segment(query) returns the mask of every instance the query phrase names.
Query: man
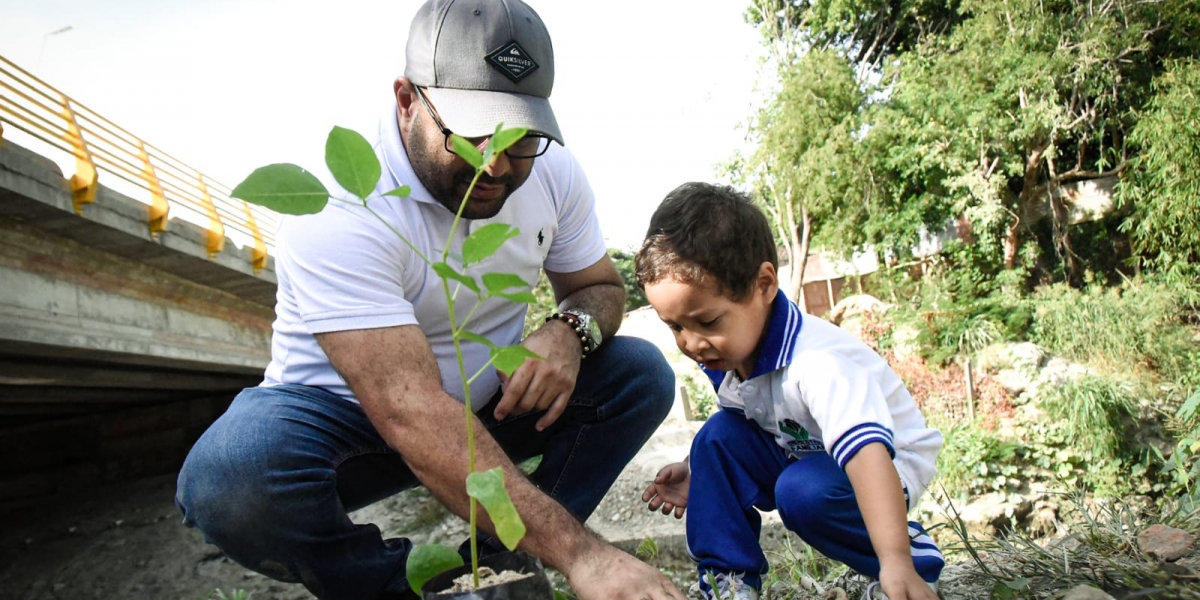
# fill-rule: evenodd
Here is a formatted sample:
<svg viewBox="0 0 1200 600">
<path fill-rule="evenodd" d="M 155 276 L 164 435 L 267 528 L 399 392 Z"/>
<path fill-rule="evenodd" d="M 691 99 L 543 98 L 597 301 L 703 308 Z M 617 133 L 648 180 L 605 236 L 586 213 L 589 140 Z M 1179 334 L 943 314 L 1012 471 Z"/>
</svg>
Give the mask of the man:
<svg viewBox="0 0 1200 600">
<path fill-rule="evenodd" d="M 415 598 L 404 575 L 409 540 L 383 539 L 376 526 L 352 524 L 347 512 L 421 484 L 460 517 L 468 514 L 463 378 L 456 362 L 441 280 L 418 256 L 442 257 L 454 217 L 474 170 L 447 149 L 451 130 L 481 146 L 497 124 L 529 128 L 531 134 L 498 158 L 476 185 L 448 250 L 455 256 L 469 230 L 492 220 L 517 226 L 522 233 L 482 265 L 484 269 L 516 273 L 531 283 L 543 267 L 559 301 L 557 313 L 521 343 L 545 359 L 526 362 L 507 379 L 486 368 L 487 348 L 472 342 L 462 347 L 476 421 L 477 470 L 503 467 L 510 494 L 529 531 L 520 546 L 562 572 L 584 600 L 684 598 L 662 574 L 591 535 L 582 525 L 623 468 L 663 419 L 673 399 L 674 377 L 658 350 L 635 338 L 613 337 L 622 317 L 625 290 L 606 253 L 587 180 L 567 150 L 548 102 L 555 68 L 549 35 L 537 14 L 519 0 L 432 0 L 420 8 L 409 32 L 405 75 L 394 82 L 396 105 L 381 122 L 374 146 L 384 168 L 377 194 L 409 184 L 411 197 L 375 199 L 368 209 L 334 201 L 319 215 L 284 219 L 276 264 L 279 289 L 270 365 L 262 385 L 245 390 L 194 446 L 179 475 L 177 500 L 186 522 L 242 565 L 283 581 L 300 582 L 322 599 Z M 461 288 L 454 304 L 459 320 L 475 306 L 469 329 L 502 346 L 520 341 L 525 307 L 500 299 L 479 300 Z M 527 480 L 512 463 L 537 455 L 544 457 Z"/>
</svg>

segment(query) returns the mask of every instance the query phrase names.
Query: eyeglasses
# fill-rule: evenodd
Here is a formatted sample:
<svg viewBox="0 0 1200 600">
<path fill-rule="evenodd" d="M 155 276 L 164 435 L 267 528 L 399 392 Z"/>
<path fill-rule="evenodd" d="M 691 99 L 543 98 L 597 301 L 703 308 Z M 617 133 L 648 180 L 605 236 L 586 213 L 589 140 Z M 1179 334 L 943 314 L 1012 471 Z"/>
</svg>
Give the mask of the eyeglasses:
<svg viewBox="0 0 1200 600">
<path fill-rule="evenodd" d="M 532 159 L 542 155 L 547 151 L 552 140 L 543 134 L 528 133 L 504 151 L 507 156 L 516 159 Z M 416 93 L 422 104 L 444 137 L 444 149 L 454 155 L 450 138 L 453 132 L 442 122 L 430 104 L 421 88 L 413 86 Z M 481 147 L 491 136 L 484 136 L 472 138 L 465 138 L 468 142 L 477 147 Z"/>
</svg>

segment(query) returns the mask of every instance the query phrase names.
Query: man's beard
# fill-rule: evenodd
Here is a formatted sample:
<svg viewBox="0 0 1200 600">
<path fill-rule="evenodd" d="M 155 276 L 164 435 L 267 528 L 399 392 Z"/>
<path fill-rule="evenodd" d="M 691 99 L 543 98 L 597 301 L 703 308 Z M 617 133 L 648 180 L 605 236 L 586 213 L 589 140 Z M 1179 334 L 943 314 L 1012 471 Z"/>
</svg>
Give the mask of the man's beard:
<svg viewBox="0 0 1200 600">
<path fill-rule="evenodd" d="M 445 152 L 444 148 L 439 148 L 441 140 L 425 139 L 427 128 L 414 124 L 412 131 L 415 139 L 406 148 L 410 164 L 415 174 L 432 197 L 453 213 L 457 213 L 462 202 L 466 191 L 475 175 L 475 169 L 465 165 L 451 176 L 446 176 L 444 166 L 439 165 L 428 149 L 435 148 L 434 152 L 440 154 Z M 511 171 L 502 177 L 494 178 L 485 173 L 480 175 L 478 183 L 506 186 L 501 198 L 484 201 L 468 201 L 467 205 L 462 211 L 462 217 L 466 219 L 485 219 L 493 217 L 500 211 L 515 188 L 513 175 Z M 437 136 L 443 135 L 438 131 Z"/>
</svg>

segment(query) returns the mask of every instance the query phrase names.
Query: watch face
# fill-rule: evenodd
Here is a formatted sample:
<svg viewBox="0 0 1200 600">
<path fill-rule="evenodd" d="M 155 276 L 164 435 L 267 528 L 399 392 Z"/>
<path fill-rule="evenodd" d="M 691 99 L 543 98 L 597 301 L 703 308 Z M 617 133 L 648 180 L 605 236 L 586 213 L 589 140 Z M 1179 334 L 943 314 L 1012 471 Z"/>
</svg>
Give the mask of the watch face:
<svg viewBox="0 0 1200 600">
<path fill-rule="evenodd" d="M 591 318 L 590 316 L 585 316 L 585 325 L 590 336 L 595 344 L 598 346 L 602 339 L 602 334 L 599 327 L 598 322 Z"/>
<path fill-rule="evenodd" d="M 579 318 L 588 336 L 596 347 L 602 342 L 602 335 L 598 323 L 588 314 L 581 311 L 568 310 L 563 312 L 568 312 Z"/>
</svg>

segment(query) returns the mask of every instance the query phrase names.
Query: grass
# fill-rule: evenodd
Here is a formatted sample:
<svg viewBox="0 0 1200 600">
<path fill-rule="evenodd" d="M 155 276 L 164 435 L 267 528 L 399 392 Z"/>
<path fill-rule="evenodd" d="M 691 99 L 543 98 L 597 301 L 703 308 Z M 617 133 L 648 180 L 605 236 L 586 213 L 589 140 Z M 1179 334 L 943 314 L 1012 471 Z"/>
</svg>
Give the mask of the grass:
<svg viewBox="0 0 1200 600">
<path fill-rule="evenodd" d="M 1136 540 L 1138 533 L 1151 524 L 1162 523 L 1196 534 L 1200 529 L 1200 513 L 1169 502 L 1159 514 L 1150 514 L 1145 510 L 1119 500 L 1099 501 L 1089 500 L 1081 493 L 1073 493 L 1069 495 L 1072 519 L 1064 524 L 1070 535 L 1046 542 L 1016 531 L 1005 537 L 982 540 L 972 537 L 960 515 L 950 502 L 944 502 L 950 526 L 959 540 L 960 549 L 966 552 L 980 572 L 992 585 L 992 597 L 1001 599 L 1018 598 L 1042 599 L 1059 598 L 1063 592 L 1081 584 L 1086 584 L 1129 597 L 1168 598 L 1200 600 L 1200 586 L 1196 586 L 1196 576 L 1181 568 L 1173 568 L 1139 551 Z"/>
<path fill-rule="evenodd" d="M 797 539 L 795 535 L 788 535 L 783 538 L 779 548 L 766 553 L 772 569 L 764 581 L 764 589 L 768 589 L 776 582 L 783 582 L 796 585 L 803 589 L 815 589 L 827 587 L 822 583 L 831 583 L 849 570 L 844 564 L 831 560 Z"/>
<path fill-rule="evenodd" d="M 220 589 L 214 589 L 206 596 L 202 600 L 251 600 L 254 593 L 241 589 L 235 589 L 228 592 Z"/>
<path fill-rule="evenodd" d="M 1050 417 L 1063 424 L 1068 443 L 1081 445 L 1090 450 L 1093 457 L 1098 460 L 1111 460 L 1124 456 L 1130 447 L 1128 433 L 1138 409 L 1136 386 L 1129 381 L 1108 377 L 1089 375 L 1076 380 L 1066 382 L 1049 393 L 1041 405 Z"/>
<path fill-rule="evenodd" d="M 1195 332 L 1183 322 L 1190 301 L 1184 293 L 1174 287 L 1142 281 L 1129 283 L 1118 288 L 1093 286 L 1081 291 L 1062 284 L 1040 288 L 1029 300 L 1036 307 L 1034 324 L 1030 331 L 1030 339 L 1056 354 L 1115 373 L 1156 373 L 1163 381 L 1193 384 L 1200 375 L 1197 363 L 1200 358 L 1200 349 L 1192 338 Z"/>
</svg>

